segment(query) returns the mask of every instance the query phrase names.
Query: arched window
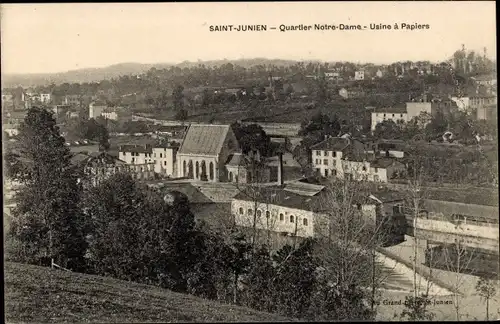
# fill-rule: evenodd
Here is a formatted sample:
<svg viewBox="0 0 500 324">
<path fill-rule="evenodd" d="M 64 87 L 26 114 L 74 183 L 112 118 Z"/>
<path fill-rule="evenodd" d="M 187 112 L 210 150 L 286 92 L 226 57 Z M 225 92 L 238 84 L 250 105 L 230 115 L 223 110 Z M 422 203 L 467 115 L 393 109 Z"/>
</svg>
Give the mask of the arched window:
<svg viewBox="0 0 500 324">
<path fill-rule="evenodd" d="M 213 180 L 214 178 L 214 166 L 213 162 L 210 162 L 209 167 L 209 172 L 210 180 Z"/>
<path fill-rule="evenodd" d="M 195 167 L 196 173 L 196 179 L 200 178 L 199 177 L 199 170 L 200 172 L 199 167 L 199 163 L 197 160 L 196 163 Z"/>
<path fill-rule="evenodd" d="M 183 161 L 183 176 L 186 176 L 187 174 L 187 170 L 186 161 Z"/>
<path fill-rule="evenodd" d="M 290 222 L 293 223 L 294 223 L 294 216 L 292 215 L 290 215 Z"/>
<path fill-rule="evenodd" d="M 253 210 L 252 209 L 248 209 L 247 213 L 248 211 L 248 215 L 252 215 L 253 214 Z"/>
<path fill-rule="evenodd" d="M 244 211 L 242 207 L 239 208 L 239 213 L 242 214 L 244 213 Z"/>
<path fill-rule="evenodd" d="M 261 210 L 257 210 L 257 217 L 259 217 L 260 218 L 262 214 Z"/>
<path fill-rule="evenodd" d="M 207 177 L 207 172 L 206 163 L 204 159 L 201 163 L 201 179 L 202 181 L 206 181 L 208 180 Z"/>
<path fill-rule="evenodd" d="M 194 178 L 193 165 L 192 160 L 189 160 L 188 167 L 188 178 L 194 179 L 192 178 Z"/>
<path fill-rule="evenodd" d="M 229 181 L 232 182 L 233 182 L 233 173 L 231 172 L 229 172 Z"/>
<path fill-rule="evenodd" d="M 279 217 L 280 221 L 284 221 L 284 216 L 281 212 L 279 215 Z"/>
<path fill-rule="evenodd" d="M 303 220 L 303 224 L 304 226 L 308 226 L 308 222 L 307 218 L 304 218 Z"/>
<path fill-rule="evenodd" d="M 270 212 L 268 211 L 266 211 L 266 218 L 269 218 L 270 216 Z"/>
</svg>

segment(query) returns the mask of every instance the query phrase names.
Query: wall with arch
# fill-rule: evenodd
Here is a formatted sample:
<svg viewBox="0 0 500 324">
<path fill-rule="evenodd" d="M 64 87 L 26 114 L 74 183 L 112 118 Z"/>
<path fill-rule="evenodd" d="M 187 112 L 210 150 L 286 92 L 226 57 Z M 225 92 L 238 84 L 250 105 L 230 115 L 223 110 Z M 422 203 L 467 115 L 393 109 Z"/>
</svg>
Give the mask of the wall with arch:
<svg viewBox="0 0 500 324">
<path fill-rule="evenodd" d="M 216 182 L 220 182 L 220 176 L 218 168 L 218 164 L 215 157 L 201 156 L 196 156 L 178 155 L 178 166 L 177 168 L 179 177 L 187 177 L 199 181 Z"/>
</svg>

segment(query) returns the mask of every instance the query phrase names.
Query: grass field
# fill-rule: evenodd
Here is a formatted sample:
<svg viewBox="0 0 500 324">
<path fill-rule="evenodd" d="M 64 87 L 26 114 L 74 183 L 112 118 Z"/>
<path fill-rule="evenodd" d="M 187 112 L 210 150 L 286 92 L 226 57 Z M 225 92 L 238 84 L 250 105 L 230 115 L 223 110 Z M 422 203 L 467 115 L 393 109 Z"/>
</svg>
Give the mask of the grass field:
<svg viewBox="0 0 500 324">
<path fill-rule="evenodd" d="M 40 323 L 49 322 L 123 322 L 259 322 L 263 321 L 274 322 L 282 322 L 291 320 L 280 316 L 256 311 L 247 308 L 219 303 L 154 287 L 108 278 L 61 271 L 36 266 L 6 262 L 4 271 L 5 295 L 5 319 L 7 323 L 32 322 Z"/>
</svg>

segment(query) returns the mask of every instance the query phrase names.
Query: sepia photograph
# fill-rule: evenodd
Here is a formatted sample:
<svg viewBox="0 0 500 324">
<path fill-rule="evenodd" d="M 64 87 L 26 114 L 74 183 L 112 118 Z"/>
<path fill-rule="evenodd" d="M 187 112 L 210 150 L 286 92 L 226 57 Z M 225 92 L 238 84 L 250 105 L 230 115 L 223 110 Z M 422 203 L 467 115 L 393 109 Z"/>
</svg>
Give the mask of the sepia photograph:
<svg viewBox="0 0 500 324">
<path fill-rule="evenodd" d="M 500 276 L 496 29 L 496 3 L 492 1 L 279 1 L 271 2 L 46 3 L 0 4 L 2 124 L 4 323 L 144 323 L 201 322 L 473 321 L 500 320 Z"/>
</svg>

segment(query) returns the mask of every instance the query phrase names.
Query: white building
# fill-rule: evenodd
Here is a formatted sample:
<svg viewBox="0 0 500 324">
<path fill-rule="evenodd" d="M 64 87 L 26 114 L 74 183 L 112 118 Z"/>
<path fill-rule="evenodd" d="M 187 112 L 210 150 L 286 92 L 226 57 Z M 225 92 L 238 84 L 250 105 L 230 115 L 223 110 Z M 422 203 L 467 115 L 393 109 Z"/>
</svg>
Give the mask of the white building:
<svg viewBox="0 0 500 324">
<path fill-rule="evenodd" d="M 307 185 L 310 187 L 307 193 L 300 194 L 291 190 L 273 187 L 263 187 L 257 188 L 248 192 L 244 191 L 239 193 L 232 199 L 231 206 L 232 213 L 235 218 L 235 225 L 245 227 L 253 227 L 253 220 L 256 219 L 256 228 L 268 230 L 281 233 L 292 236 L 305 237 L 311 237 L 316 235 L 327 228 L 327 220 L 325 204 L 318 203 L 320 198 L 318 195 L 324 188 L 324 186 Z"/>
<path fill-rule="evenodd" d="M 161 145 L 156 145 L 152 148 L 153 154 L 154 169 L 156 173 L 166 176 L 171 177 L 177 177 L 177 153 L 179 146 L 172 143 L 168 143 Z"/>
<path fill-rule="evenodd" d="M 102 115 L 103 112 L 107 110 L 107 106 L 105 103 L 99 102 L 91 102 L 89 106 L 89 119 L 94 118 L 94 119 Z"/>
<path fill-rule="evenodd" d="M 376 125 L 384 121 L 389 120 L 393 120 L 396 124 L 398 121 L 407 122 L 412 119 L 408 115 L 406 104 L 400 104 L 393 107 L 378 108 L 374 110 L 371 114 L 371 128 L 372 132 L 375 131 Z"/>
<path fill-rule="evenodd" d="M 153 159 L 153 151 L 152 146 L 147 144 L 148 145 L 123 145 L 119 147 L 119 159 L 125 162 L 130 165 L 134 172 L 139 174 L 144 179 L 154 179 L 155 167 L 155 163 Z"/>
<path fill-rule="evenodd" d="M 234 153 L 240 152 L 239 145 L 234 133 L 229 125 L 199 124 L 201 125 L 190 125 L 187 130 L 177 156 L 179 177 L 185 177 L 199 181 L 224 182 L 229 180 L 229 176 L 225 165 L 230 155 Z"/>
<path fill-rule="evenodd" d="M 456 103 L 457 106 L 459 111 L 466 112 L 468 111 L 471 106 L 470 105 L 470 98 L 468 97 L 450 97 L 451 100 Z"/>
<path fill-rule="evenodd" d="M 365 80 L 365 71 L 361 70 L 357 71 L 355 71 L 355 74 L 354 79 L 357 80 Z"/>
<path fill-rule="evenodd" d="M 40 96 L 40 101 L 43 103 L 50 103 L 52 99 L 52 95 L 49 93 L 41 93 Z"/>
<path fill-rule="evenodd" d="M 394 176 L 398 175 L 398 176 L 406 173 L 406 168 L 404 164 L 393 158 L 384 158 L 386 157 L 370 160 L 355 161 L 349 160 L 343 160 L 342 164 L 344 176 L 356 181 L 366 181 L 388 183 Z"/>
</svg>

